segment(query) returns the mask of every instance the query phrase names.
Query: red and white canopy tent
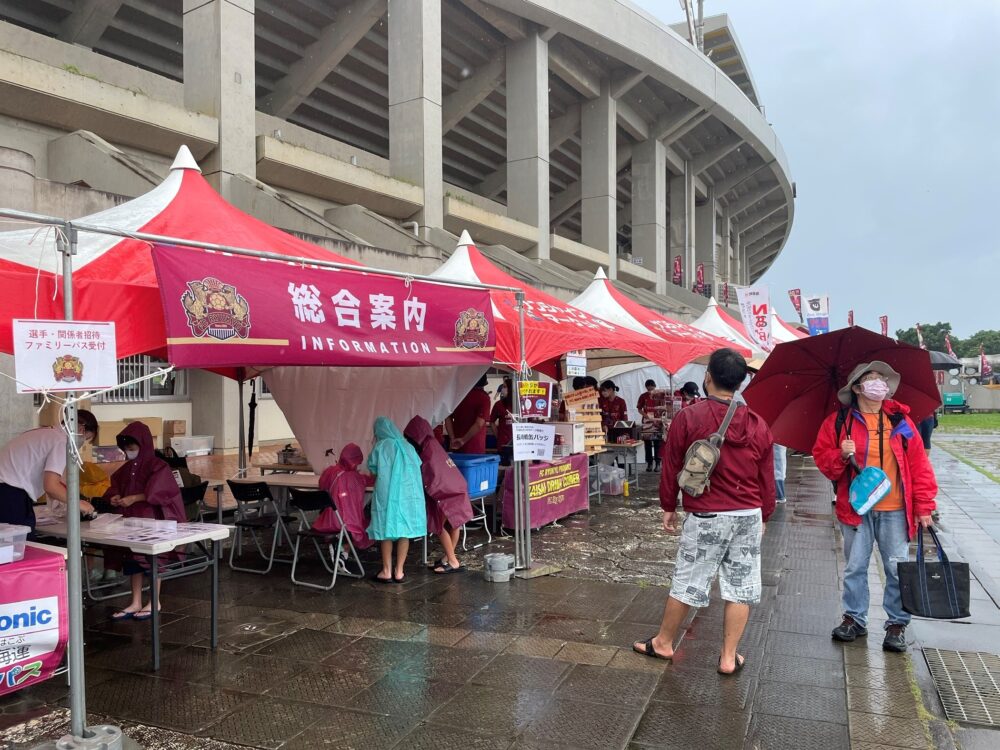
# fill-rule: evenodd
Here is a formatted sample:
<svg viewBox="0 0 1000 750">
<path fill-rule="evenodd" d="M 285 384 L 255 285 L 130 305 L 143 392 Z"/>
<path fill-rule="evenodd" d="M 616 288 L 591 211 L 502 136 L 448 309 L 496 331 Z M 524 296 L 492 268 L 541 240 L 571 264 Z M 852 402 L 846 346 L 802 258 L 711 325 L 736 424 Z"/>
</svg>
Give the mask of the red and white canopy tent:
<svg viewBox="0 0 1000 750">
<path fill-rule="evenodd" d="M 772 338 L 778 343 L 794 341 L 808 337 L 808 333 L 791 325 L 782 319 L 776 312 L 772 311 Z"/>
<path fill-rule="evenodd" d="M 636 404 L 640 394 L 645 391 L 645 380 L 652 379 L 661 388 L 671 384 L 676 387 L 689 377 L 696 378 L 701 374 L 691 375 L 688 366 L 695 358 L 702 357 L 721 347 L 733 347 L 746 357 L 752 356 L 750 348 L 657 313 L 639 304 L 617 289 L 604 273 L 600 268 L 592 282 L 571 304 L 632 330 L 647 331 L 671 344 L 674 356 L 663 367 L 646 363 L 619 364 L 600 368 L 595 373 L 599 379 L 613 379 L 630 409 Z"/>
<path fill-rule="evenodd" d="M 290 235 L 248 215 L 223 200 L 204 179 L 188 149 L 182 146 L 168 176 L 159 186 L 133 200 L 72 222 L 79 229 L 73 265 L 75 319 L 116 322 L 117 357 L 167 352 L 164 306 L 153 260 L 153 236 L 262 252 L 295 260 L 291 265 L 271 261 L 266 270 L 303 267 L 302 259 L 356 268 L 368 278 L 397 279 Z M 265 364 L 290 363 L 265 370 L 265 380 L 314 466 L 326 466 L 325 449 L 352 441 L 368 446 L 374 417 L 384 415 L 404 424 L 414 413 L 438 420 L 450 412 L 488 365 L 490 356 L 482 364 L 425 366 L 419 356 L 411 357 L 407 366 L 391 366 L 400 359 L 373 353 L 363 365 L 329 367 L 344 360 L 333 352 L 325 359 L 298 360 L 289 354 Z M 16 318 L 63 319 L 62 258 L 58 252 L 56 227 L 34 228 L 0 233 L 0 316 L 5 322 Z M 260 362 L 210 358 L 209 347 L 204 347 L 203 367 L 241 378 L 257 373 Z M 206 281 L 219 257 L 199 250 L 188 268 L 193 281 Z M 0 351 L 12 353 L 12 331 L 9 323 L 0 327 Z M 292 307 L 288 289 L 273 288 Z M 241 262 L 266 263 L 260 259 L 240 258 Z"/>
<path fill-rule="evenodd" d="M 671 363 L 675 356 L 671 344 L 647 330 L 629 328 L 591 313 L 534 288 L 501 270 L 481 253 L 467 232 L 463 232 L 456 250 L 445 263 L 431 274 L 433 278 L 517 288 L 525 294 L 525 365 L 552 375 L 556 374 L 558 358 L 572 350 L 614 348 L 656 363 Z M 519 367 L 517 319 L 515 313 L 513 293 L 495 290 L 491 292 L 497 329 L 496 363 L 514 369 Z"/>
<path fill-rule="evenodd" d="M 742 348 L 751 350 L 758 354 L 759 350 L 746 335 L 743 325 L 719 305 L 712 297 L 706 309 L 691 325 L 701 330 L 726 340 Z"/>
</svg>

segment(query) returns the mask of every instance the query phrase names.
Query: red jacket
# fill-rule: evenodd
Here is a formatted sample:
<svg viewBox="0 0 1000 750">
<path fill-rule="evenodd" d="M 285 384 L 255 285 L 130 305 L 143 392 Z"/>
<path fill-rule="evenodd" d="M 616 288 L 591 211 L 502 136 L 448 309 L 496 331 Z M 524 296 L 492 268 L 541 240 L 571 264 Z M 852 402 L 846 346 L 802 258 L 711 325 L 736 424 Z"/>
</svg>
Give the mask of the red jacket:
<svg viewBox="0 0 1000 750">
<path fill-rule="evenodd" d="M 916 516 L 929 515 L 936 507 L 937 482 L 931 464 L 909 414 L 909 407 L 893 400 L 885 400 L 882 408 L 894 426 L 890 433 L 889 444 L 900 468 L 910 539 L 916 534 Z M 842 458 L 840 443 L 849 436 L 855 441 L 857 459 L 863 468 L 868 452 L 868 431 L 862 415 L 853 408 L 841 428 L 839 440 L 836 434 L 837 411 L 828 416 L 820 428 L 812 451 L 817 467 L 827 478 L 836 483 L 836 510 L 838 519 L 846 525 L 859 526 L 862 519 L 849 504 L 849 487 L 854 475 Z M 903 443 L 904 436 L 908 442 L 904 451 Z"/>
<path fill-rule="evenodd" d="M 773 440 L 767 423 L 744 404 L 737 409 L 726 433 L 719 460 L 711 477 L 709 489 L 698 497 L 683 495 L 684 511 L 710 513 L 760 507 L 765 523 L 774 511 L 776 498 L 773 465 Z M 661 508 L 669 513 L 676 510 L 679 489 L 677 476 L 683 466 L 685 452 L 694 441 L 707 438 L 721 426 L 729 403 L 711 398 L 694 403 L 678 412 L 671 423 L 662 452 L 663 464 L 659 491 Z"/>
</svg>

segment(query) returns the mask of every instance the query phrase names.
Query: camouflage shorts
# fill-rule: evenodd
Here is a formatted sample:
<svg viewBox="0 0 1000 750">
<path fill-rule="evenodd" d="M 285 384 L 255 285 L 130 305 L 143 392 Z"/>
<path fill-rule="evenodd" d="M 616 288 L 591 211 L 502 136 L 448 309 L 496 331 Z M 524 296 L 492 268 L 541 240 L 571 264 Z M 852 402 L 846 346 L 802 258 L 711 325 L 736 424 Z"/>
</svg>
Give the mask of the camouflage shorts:
<svg viewBox="0 0 1000 750">
<path fill-rule="evenodd" d="M 688 513 L 683 525 L 670 596 L 691 606 L 704 607 L 709 604 L 709 595 L 713 580 L 718 576 L 722 600 L 745 604 L 759 603 L 761 592 L 761 578 L 760 557 L 762 530 L 761 514 L 752 515 L 734 515 L 720 514 L 710 518 L 700 518 Z"/>
</svg>

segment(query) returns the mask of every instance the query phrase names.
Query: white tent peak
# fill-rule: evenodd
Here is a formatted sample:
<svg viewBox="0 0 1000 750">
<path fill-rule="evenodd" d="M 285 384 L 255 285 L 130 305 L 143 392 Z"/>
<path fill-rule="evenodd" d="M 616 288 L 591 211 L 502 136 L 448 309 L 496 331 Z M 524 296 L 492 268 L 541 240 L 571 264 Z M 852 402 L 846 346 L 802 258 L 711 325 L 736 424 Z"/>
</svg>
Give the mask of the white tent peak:
<svg viewBox="0 0 1000 750">
<path fill-rule="evenodd" d="M 606 274 L 603 267 L 599 266 L 595 274 L 594 279 L 597 280 L 606 280 L 607 278 Z"/>
<path fill-rule="evenodd" d="M 718 304 L 713 295 L 709 300 L 708 307 L 718 307 Z"/>
<path fill-rule="evenodd" d="M 457 246 L 460 248 L 464 246 L 473 246 L 474 243 L 468 230 L 463 230 L 460 236 L 459 241 Z"/>
<path fill-rule="evenodd" d="M 170 168 L 170 171 L 190 169 L 201 173 L 201 170 L 192 153 L 186 145 L 181 145 Z"/>
</svg>

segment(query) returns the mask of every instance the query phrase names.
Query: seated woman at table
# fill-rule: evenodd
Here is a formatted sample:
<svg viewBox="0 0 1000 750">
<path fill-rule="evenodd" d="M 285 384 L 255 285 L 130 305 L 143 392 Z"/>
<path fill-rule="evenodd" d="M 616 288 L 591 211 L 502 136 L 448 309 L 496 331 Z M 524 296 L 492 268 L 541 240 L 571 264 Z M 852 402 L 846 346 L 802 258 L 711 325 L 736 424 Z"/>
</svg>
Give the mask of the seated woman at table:
<svg viewBox="0 0 1000 750">
<path fill-rule="evenodd" d="M 378 417 L 374 424 L 375 445 L 368 459 L 368 468 L 375 477 L 375 489 L 371 507 L 371 522 L 367 531 L 369 537 L 380 542 L 382 567 L 375 580 L 382 583 L 402 583 L 404 579 L 404 565 L 411 538 L 424 537 L 427 532 L 426 513 L 423 500 L 423 488 L 420 459 L 392 421 L 385 417 Z M 396 560 L 393 568 L 393 542 L 396 542 Z"/>
<path fill-rule="evenodd" d="M 168 464 L 154 455 L 153 439 L 149 428 L 141 422 L 131 422 L 117 437 L 117 445 L 125 454 L 127 461 L 112 474 L 110 487 L 105 494 L 105 499 L 109 501 L 115 510 L 126 517 L 172 520 L 182 523 L 187 520 L 179 487 Z M 116 620 L 145 620 L 151 617 L 150 605 L 142 606 L 142 580 L 148 565 L 144 557 L 131 555 L 117 548 L 109 548 L 105 554 L 106 567 L 117 567 L 131 577 L 132 603 L 112 616 Z M 172 552 L 159 558 L 172 557 L 177 560 L 182 553 Z"/>
<path fill-rule="evenodd" d="M 374 484 L 374 478 L 362 474 L 357 470 L 364 460 L 363 452 L 357 444 L 351 443 L 342 448 L 338 462 L 328 467 L 319 478 L 319 487 L 332 498 L 355 547 L 359 549 L 368 549 L 375 542 L 365 533 L 368 522 L 365 512 L 365 490 Z M 322 511 L 311 527 L 318 532 L 338 534 L 342 528 L 332 507 Z"/>
<path fill-rule="evenodd" d="M 449 456 L 434 438 L 430 424 L 420 415 L 413 417 L 403 432 L 405 436 L 418 452 L 421 460 L 421 472 L 425 497 L 428 531 L 438 537 L 445 554 L 432 568 L 435 574 L 446 574 L 461 571 L 462 567 L 456 555 L 456 549 L 461 528 L 474 516 L 468 493 L 467 482 Z"/>
</svg>

